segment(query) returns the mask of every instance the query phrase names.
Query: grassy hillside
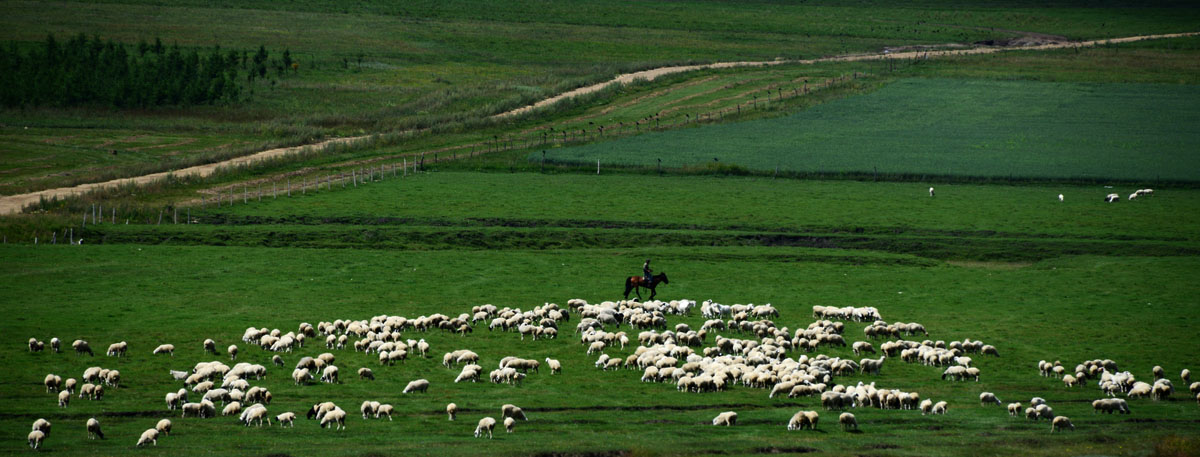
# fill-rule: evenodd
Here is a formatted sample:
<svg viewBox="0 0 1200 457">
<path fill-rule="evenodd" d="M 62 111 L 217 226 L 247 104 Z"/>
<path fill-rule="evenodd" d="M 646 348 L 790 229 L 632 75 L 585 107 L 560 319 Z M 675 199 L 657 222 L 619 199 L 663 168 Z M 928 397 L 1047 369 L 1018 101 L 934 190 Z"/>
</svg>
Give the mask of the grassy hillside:
<svg viewBox="0 0 1200 457">
<path fill-rule="evenodd" d="M 835 101 L 785 118 L 659 133 L 552 152 L 551 160 L 568 162 L 652 165 L 660 158 L 666 167 L 680 167 L 718 161 L 758 170 L 778 169 L 804 172 L 927 175 L 1082 179 L 1102 182 L 1106 179 L 1134 181 L 1196 181 L 1200 176 L 1192 172 L 1200 163 L 1194 152 L 1200 142 L 1200 113 L 1193 109 L 1200 96 L 1195 86 L 1169 86 L 1047 83 L 916 79 L 897 82 L 872 94 Z"/>
</svg>

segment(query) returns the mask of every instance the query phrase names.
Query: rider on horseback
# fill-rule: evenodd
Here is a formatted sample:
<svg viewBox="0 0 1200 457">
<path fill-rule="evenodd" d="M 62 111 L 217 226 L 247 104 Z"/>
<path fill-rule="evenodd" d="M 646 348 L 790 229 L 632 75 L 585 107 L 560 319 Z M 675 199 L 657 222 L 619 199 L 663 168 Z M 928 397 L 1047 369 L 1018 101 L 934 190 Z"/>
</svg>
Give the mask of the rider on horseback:
<svg viewBox="0 0 1200 457">
<path fill-rule="evenodd" d="M 647 259 L 643 266 L 643 271 L 644 275 L 643 278 L 646 284 L 650 284 L 652 281 L 652 271 L 650 265 L 650 259 Z"/>
</svg>

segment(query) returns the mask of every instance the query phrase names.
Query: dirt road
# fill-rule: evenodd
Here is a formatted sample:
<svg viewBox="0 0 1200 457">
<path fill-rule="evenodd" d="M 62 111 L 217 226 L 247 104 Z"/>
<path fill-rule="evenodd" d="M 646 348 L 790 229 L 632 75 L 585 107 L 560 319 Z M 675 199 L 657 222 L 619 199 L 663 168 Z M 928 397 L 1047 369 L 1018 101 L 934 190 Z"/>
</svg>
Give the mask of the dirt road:
<svg viewBox="0 0 1200 457">
<path fill-rule="evenodd" d="M 1008 51 L 1031 50 L 1045 50 L 1122 43 L 1151 39 L 1173 38 L 1200 35 L 1200 32 L 1139 36 L 1077 42 L 1064 42 L 1027 46 L 1012 46 L 1002 47 L 990 46 L 932 51 L 911 51 L 840 56 L 805 60 L 789 60 L 725 62 L 711 64 L 663 67 L 620 75 L 609 81 L 575 89 L 518 109 L 492 116 L 498 118 L 519 115 L 569 98 L 594 92 L 613 84 L 628 84 L 640 79 L 649 80 L 665 75 L 698 70 L 788 64 L 810 64 L 826 62 L 924 58 L 993 53 Z M 352 142 L 364 137 L 336 138 L 311 145 L 269 150 L 221 162 L 197 166 L 184 169 L 98 183 L 83 184 L 75 187 L 50 189 L 32 193 L 0 197 L 0 215 L 18 213 L 26 206 L 45 198 L 62 198 L 95 190 L 130 184 L 142 184 L 165 178 L 169 175 L 206 177 L 220 167 L 240 165 L 294 153 L 307 147 L 318 148 L 330 145 Z"/>
<path fill-rule="evenodd" d="M 118 179 L 104 182 L 83 184 L 74 187 L 50 189 L 31 193 L 0 197 L 0 215 L 19 213 L 24 207 L 37 202 L 42 198 L 61 198 L 86 193 L 94 190 L 118 187 L 124 185 L 149 183 L 173 175 L 177 177 L 205 177 L 222 167 L 242 165 L 295 153 L 307 148 L 321 148 L 327 146 L 353 142 L 365 138 L 365 136 L 338 138 L 309 145 L 272 149 L 220 162 L 196 166 L 173 171 L 156 173 L 135 177 Z"/>
</svg>

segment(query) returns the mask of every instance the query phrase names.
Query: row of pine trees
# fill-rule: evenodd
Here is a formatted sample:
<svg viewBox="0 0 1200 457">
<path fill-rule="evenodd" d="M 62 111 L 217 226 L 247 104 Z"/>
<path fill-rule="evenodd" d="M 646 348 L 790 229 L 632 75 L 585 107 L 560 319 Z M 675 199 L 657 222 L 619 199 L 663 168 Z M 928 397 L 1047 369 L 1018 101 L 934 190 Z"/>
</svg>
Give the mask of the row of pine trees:
<svg viewBox="0 0 1200 457">
<path fill-rule="evenodd" d="M 157 38 L 152 45 L 144 41 L 133 47 L 80 34 L 63 43 L 50 34 L 42 44 L 24 52 L 14 43 L 0 47 L 0 104 L 10 107 L 45 106 L 61 107 L 90 106 L 121 108 L 215 104 L 237 102 L 242 93 L 240 74 L 248 82 L 267 76 L 268 54 L 263 46 L 254 54 L 215 47 L 205 52 L 182 50 L 176 45 L 167 47 Z M 290 53 L 285 51 L 283 60 L 271 63 L 282 68 L 292 67 Z"/>
</svg>

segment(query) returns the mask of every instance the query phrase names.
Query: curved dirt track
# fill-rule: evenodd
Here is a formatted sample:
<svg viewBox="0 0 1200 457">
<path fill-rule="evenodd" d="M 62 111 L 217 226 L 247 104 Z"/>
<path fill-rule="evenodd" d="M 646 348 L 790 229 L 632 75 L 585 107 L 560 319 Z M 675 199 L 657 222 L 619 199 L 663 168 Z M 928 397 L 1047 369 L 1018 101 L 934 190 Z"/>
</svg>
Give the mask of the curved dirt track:
<svg viewBox="0 0 1200 457">
<path fill-rule="evenodd" d="M 155 173 L 136 177 L 124 178 L 103 182 L 83 184 L 74 187 L 50 189 L 31 193 L 0 197 L 0 215 L 20 213 L 26 206 L 37 202 L 41 199 L 62 198 L 107 188 L 114 188 L 125 185 L 135 185 L 144 184 L 163 179 L 170 175 L 178 177 L 207 177 L 221 167 L 242 165 L 295 153 L 307 148 L 320 148 L 332 145 L 350 143 L 367 137 L 365 136 L 337 138 L 308 145 L 272 149 L 219 162 L 195 166 L 173 171 Z"/>
<path fill-rule="evenodd" d="M 907 59 L 993 53 L 997 52 L 1023 50 L 1045 50 L 1122 43 L 1151 39 L 1173 38 L 1197 35 L 1199 32 L 1139 36 L 1076 42 L 1063 42 L 1029 46 L 999 47 L 991 46 L 962 49 L 931 51 L 909 51 L 901 52 L 853 55 L 801 60 L 748 61 L 665 67 L 618 75 L 611 80 L 579 88 L 545 99 L 533 104 L 493 116 L 499 118 L 518 115 L 574 97 L 598 91 L 612 84 L 628 84 L 640 79 L 649 81 L 661 76 L 678 73 L 706 69 L 714 69 L 750 66 L 764 66 L 784 64 L 811 64 L 815 63 L 891 59 Z"/>
<path fill-rule="evenodd" d="M 533 104 L 493 116 L 499 118 L 514 116 L 556 103 L 568 98 L 595 92 L 613 84 L 628 84 L 640 79 L 650 81 L 660 76 L 696 70 L 787 64 L 896 59 L 909 59 L 978 54 L 1025 50 L 1044 50 L 1123 43 L 1151 39 L 1173 38 L 1200 35 L 1200 32 L 1138 36 L 1077 42 L 1062 42 L 1030 46 L 996 47 L 992 46 L 961 49 L 930 51 L 913 51 L 852 55 L 803 60 L 747 61 L 681 66 L 664 67 L 619 75 L 609 81 L 579 88 L 548 98 Z M 220 167 L 241 165 L 294 153 L 306 148 L 317 148 L 356 141 L 366 136 L 331 139 L 310 145 L 273 149 L 216 163 L 201 165 L 173 171 L 87 184 L 66 188 L 49 189 L 31 193 L 0 197 L 0 215 L 20 213 L 24 207 L 37 202 L 42 198 L 63 198 L 96 190 L 132 184 L 144 184 L 165 178 L 169 175 L 206 177 Z"/>
</svg>

